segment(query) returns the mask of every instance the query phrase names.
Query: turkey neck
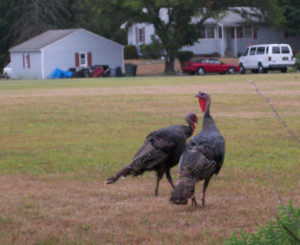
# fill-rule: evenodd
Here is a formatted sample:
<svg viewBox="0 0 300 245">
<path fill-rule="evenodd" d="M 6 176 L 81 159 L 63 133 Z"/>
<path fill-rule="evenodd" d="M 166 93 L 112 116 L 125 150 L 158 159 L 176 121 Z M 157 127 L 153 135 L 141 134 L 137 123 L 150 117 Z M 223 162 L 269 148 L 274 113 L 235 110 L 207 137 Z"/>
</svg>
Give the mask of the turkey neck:
<svg viewBox="0 0 300 245">
<path fill-rule="evenodd" d="M 207 103 L 205 108 L 203 121 L 202 130 L 206 131 L 207 130 L 213 130 L 217 129 L 217 128 L 213 119 L 210 114 L 210 109 L 211 101 L 209 100 L 207 100 Z"/>
</svg>

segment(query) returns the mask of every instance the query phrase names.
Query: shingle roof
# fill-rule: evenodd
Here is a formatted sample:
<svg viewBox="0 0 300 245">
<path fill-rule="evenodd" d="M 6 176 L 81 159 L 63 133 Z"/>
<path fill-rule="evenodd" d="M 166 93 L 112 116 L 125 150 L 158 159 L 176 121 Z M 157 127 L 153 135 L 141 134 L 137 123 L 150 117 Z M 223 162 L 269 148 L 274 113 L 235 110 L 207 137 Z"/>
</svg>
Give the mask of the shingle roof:
<svg viewBox="0 0 300 245">
<path fill-rule="evenodd" d="M 49 30 L 35 37 L 16 46 L 8 50 L 11 52 L 22 52 L 35 51 L 39 51 L 44 47 L 71 34 L 75 32 L 84 29 L 65 29 L 63 30 Z"/>
</svg>

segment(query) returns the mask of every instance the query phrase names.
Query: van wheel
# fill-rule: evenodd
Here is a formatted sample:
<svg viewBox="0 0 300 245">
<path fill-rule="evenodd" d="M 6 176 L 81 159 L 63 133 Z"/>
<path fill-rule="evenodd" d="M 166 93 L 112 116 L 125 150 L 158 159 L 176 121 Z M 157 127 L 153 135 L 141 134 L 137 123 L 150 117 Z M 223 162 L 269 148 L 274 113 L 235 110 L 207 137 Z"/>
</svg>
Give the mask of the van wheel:
<svg viewBox="0 0 300 245">
<path fill-rule="evenodd" d="M 243 68 L 243 64 L 240 64 L 239 69 L 240 74 L 245 74 L 245 70 L 246 71 L 244 67 Z"/>
<path fill-rule="evenodd" d="M 7 73 L 4 73 L 4 78 L 7 79 L 9 78 Z"/>
<path fill-rule="evenodd" d="M 282 73 L 286 73 L 287 72 L 287 68 L 282 68 L 281 71 Z"/>
<path fill-rule="evenodd" d="M 264 73 L 264 69 L 261 63 L 259 63 L 258 66 L 258 73 Z"/>
<path fill-rule="evenodd" d="M 231 74 L 235 74 L 236 71 L 234 67 L 230 67 L 228 70 L 228 73 Z"/>
<path fill-rule="evenodd" d="M 205 73 L 205 71 L 203 67 L 202 67 L 198 68 L 198 69 L 196 73 L 198 75 L 204 75 Z"/>
</svg>

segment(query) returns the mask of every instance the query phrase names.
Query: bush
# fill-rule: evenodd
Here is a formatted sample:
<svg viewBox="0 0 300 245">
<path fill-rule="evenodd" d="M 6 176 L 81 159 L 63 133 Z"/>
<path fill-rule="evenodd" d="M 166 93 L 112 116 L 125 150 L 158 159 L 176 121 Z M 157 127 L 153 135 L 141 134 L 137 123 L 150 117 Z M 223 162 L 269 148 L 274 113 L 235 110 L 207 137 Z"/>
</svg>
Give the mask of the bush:
<svg viewBox="0 0 300 245">
<path fill-rule="evenodd" d="M 295 55 L 296 60 L 295 67 L 297 71 L 300 71 L 300 52 Z"/>
<path fill-rule="evenodd" d="M 194 54 L 192 51 L 178 51 L 177 53 L 177 57 L 181 64 L 184 62 L 190 61 Z"/>
<path fill-rule="evenodd" d="M 135 45 L 126 45 L 124 48 L 124 58 L 127 59 L 135 59 L 139 58 L 137 48 Z"/>
<path fill-rule="evenodd" d="M 151 38 L 151 44 L 144 44 L 140 46 L 140 51 L 145 59 L 155 59 L 160 58 L 162 54 L 164 49 L 159 39 L 156 38 L 155 35 L 152 35 Z"/>
<path fill-rule="evenodd" d="M 246 233 L 240 230 L 240 240 L 234 233 L 231 237 L 224 245 L 293 245 L 300 244 L 300 230 L 299 226 L 300 220 L 300 209 L 299 207 L 295 209 L 293 207 L 291 200 L 290 200 L 286 208 L 282 206 L 279 207 L 280 212 L 278 217 L 277 217 L 276 221 L 272 222 L 265 226 L 262 226 L 257 233 Z"/>
</svg>

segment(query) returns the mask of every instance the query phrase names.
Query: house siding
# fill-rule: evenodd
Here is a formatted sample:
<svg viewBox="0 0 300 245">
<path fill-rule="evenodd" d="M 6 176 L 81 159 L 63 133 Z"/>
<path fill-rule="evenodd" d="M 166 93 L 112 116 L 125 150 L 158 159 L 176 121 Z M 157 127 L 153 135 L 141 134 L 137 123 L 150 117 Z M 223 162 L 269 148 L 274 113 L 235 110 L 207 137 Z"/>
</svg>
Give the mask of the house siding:
<svg viewBox="0 0 300 245">
<path fill-rule="evenodd" d="M 42 78 L 41 59 L 41 52 L 11 52 L 11 58 L 12 74 L 12 78 L 17 79 L 40 79 Z M 30 57 L 30 61 L 29 67 L 27 66 L 24 67 L 24 62 L 23 55 L 27 56 L 28 54 Z"/>
<path fill-rule="evenodd" d="M 215 38 L 210 38 L 200 39 L 192 46 L 185 46 L 180 50 L 187 50 L 191 51 L 196 55 L 200 55 L 211 54 L 217 52 L 223 57 L 228 53 L 230 53 L 234 56 L 240 56 L 249 45 L 250 44 L 284 43 L 290 44 L 294 53 L 300 52 L 300 37 L 286 37 L 284 29 L 278 29 L 265 25 L 260 25 L 260 28 L 256 32 L 256 38 L 253 30 L 253 38 L 239 38 L 235 39 L 232 35 L 234 30 L 232 26 L 228 27 L 224 26 L 223 33 L 223 38 L 218 38 L 218 25 L 215 25 Z M 135 24 L 129 29 L 128 36 L 128 44 L 136 45 L 138 48 L 141 43 L 136 44 L 136 30 L 145 27 L 145 43 L 150 45 L 151 41 L 151 35 L 155 34 L 155 31 L 153 25 L 147 25 L 142 23 L 140 24 Z"/>
<path fill-rule="evenodd" d="M 87 56 L 90 51 L 92 65 L 99 65 L 120 66 L 123 70 L 123 46 L 101 37 L 88 31 L 82 30 L 74 33 L 44 48 L 43 49 L 44 76 L 43 78 L 47 79 L 51 77 L 51 73 L 53 72 L 55 68 L 59 68 L 63 70 L 67 70 L 70 68 L 75 68 L 75 53 L 79 53 L 83 52 L 87 54 Z"/>
</svg>

